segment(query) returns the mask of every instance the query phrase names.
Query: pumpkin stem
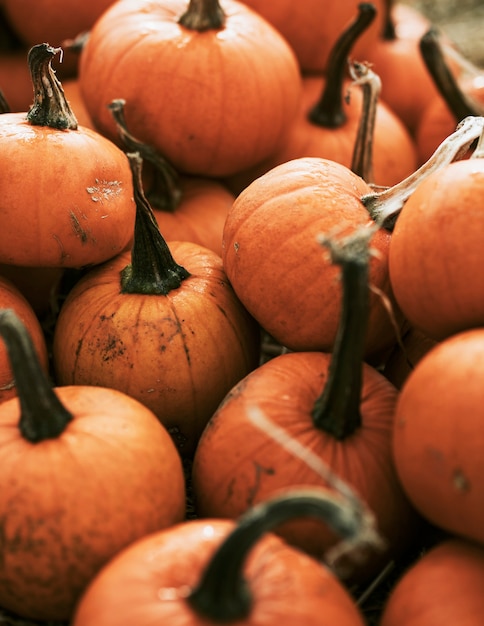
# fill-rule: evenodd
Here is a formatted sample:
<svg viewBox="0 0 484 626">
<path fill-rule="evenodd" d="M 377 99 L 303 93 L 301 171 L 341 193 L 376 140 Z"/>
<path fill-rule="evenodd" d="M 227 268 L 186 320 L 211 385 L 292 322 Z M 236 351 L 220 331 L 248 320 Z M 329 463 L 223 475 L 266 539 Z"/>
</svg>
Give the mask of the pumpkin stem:
<svg viewBox="0 0 484 626">
<path fill-rule="evenodd" d="M 455 118 L 456 123 L 469 116 L 476 116 L 484 113 L 484 109 L 476 103 L 466 96 L 453 75 L 446 61 L 439 38 L 437 31 L 432 28 L 423 35 L 420 41 L 420 49 L 422 57 L 427 68 L 438 91 L 445 101 L 449 110 Z"/>
<path fill-rule="evenodd" d="M 395 24 L 392 13 L 395 2 L 395 0 L 385 0 L 383 3 L 383 22 L 382 39 L 386 41 L 395 41 L 397 38 Z"/>
<path fill-rule="evenodd" d="M 151 207 L 144 194 L 142 187 L 142 160 L 138 153 L 127 153 L 128 158 L 133 178 L 134 196 L 136 207 L 135 229 L 131 260 L 131 264 L 124 268 L 121 273 L 121 293 L 153 295 L 166 295 L 171 291 L 178 288 L 184 280 L 190 276 L 189 272 L 175 261 L 160 231 Z"/>
<path fill-rule="evenodd" d="M 330 558 L 334 559 L 349 550 L 366 545 L 378 545 L 382 542 L 375 530 L 373 517 L 358 499 L 351 500 L 332 493 L 328 490 L 307 488 L 293 490 L 254 506 L 239 518 L 235 528 L 219 546 L 202 575 L 199 583 L 186 599 L 195 612 L 217 623 L 226 623 L 244 619 L 250 614 L 252 606 L 252 595 L 243 574 L 244 565 L 250 551 L 262 535 L 288 520 L 300 517 L 311 517 L 321 520 L 344 538 L 342 545 L 336 547 Z"/>
<path fill-rule="evenodd" d="M 387 189 L 364 195 L 360 198 L 373 220 L 389 230 L 393 229 L 396 220 L 406 201 L 420 183 L 431 174 L 454 161 L 462 159 L 467 153 L 474 141 L 479 138 L 484 127 L 484 116 L 469 116 L 459 123 L 456 130 L 441 143 L 430 158 L 423 165 L 401 182 Z"/>
<path fill-rule="evenodd" d="M 41 366 L 32 340 L 26 328 L 13 309 L 2 309 L 0 313 L 0 335 L 5 343 L 17 390 L 17 395 L 20 405 L 20 414 L 19 428 L 23 437 L 31 443 L 36 443 L 49 439 L 55 439 L 62 433 L 73 418 L 72 414 L 62 405 Z"/>
<path fill-rule="evenodd" d="M 56 76 L 51 64 L 52 59 L 58 52 L 62 52 L 61 48 L 56 48 L 44 43 L 32 47 L 28 54 L 28 60 L 34 91 L 34 101 L 27 115 L 27 119 L 31 125 L 46 126 L 61 130 L 76 130 L 78 126 L 77 120 L 65 96 L 63 88 Z"/>
<path fill-rule="evenodd" d="M 348 57 L 352 48 L 357 40 L 373 21 L 376 15 L 376 10 L 374 5 L 370 3 L 360 3 L 358 9 L 358 14 L 354 21 L 343 31 L 333 47 L 329 56 L 323 91 L 320 99 L 308 114 L 308 119 L 315 124 L 327 128 L 337 128 L 343 125 L 347 119 L 343 107 L 343 87 L 346 75 Z"/>
<path fill-rule="evenodd" d="M 354 85 L 361 85 L 363 92 L 362 114 L 360 118 L 357 135 L 354 147 L 352 159 L 351 170 L 370 185 L 374 183 L 373 164 L 373 142 L 375 125 L 378 101 L 381 90 L 381 81 L 378 75 L 374 72 L 365 64 L 357 62 L 350 63 L 350 73 L 354 81 Z"/>
<path fill-rule="evenodd" d="M 179 24 L 190 30 L 195 30 L 201 32 L 209 30 L 217 30 L 223 28 L 225 21 L 225 14 L 218 0 L 190 0 L 189 5 L 185 13 L 178 20 Z"/>
<path fill-rule="evenodd" d="M 116 124 L 118 133 L 124 145 L 127 152 L 137 152 L 144 162 L 149 163 L 153 168 L 153 179 L 149 191 L 144 191 L 149 203 L 163 211 L 174 212 L 179 204 L 182 194 L 178 185 L 179 177 L 175 168 L 151 146 L 140 141 L 128 131 L 125 116 L 125 107 L 126 101 L 122 99 L 115 99 L 108 106 Z"/>
<path fill-rule="evenodd" d="M 364 358 L 365 338 L 369 313 L 369 292 L 368 281 L 370 252 L 369 247 L 369 239 L 375 233 L 376 225 L 371 228 L 365 227 L 339 242 L 329 238 L 322 238 L 321 243 L 329 249 L 332 263 L 340 265 L 342 269 L 342 302 L 341 317 L 330 363 L 327 380 L 323 390 L 313 406 L 312 416 L 314 425 L 339 440 L 343 440 L 352 435 L 361 425 L 361 415 L 360 411 L 362 380 L 362 367 Z"/>
<path fill-rule="evenodd" d="M 2 90 L 0 90 L 0 114 L 7 113 L 11 112 L 11 109 L 5 96 Z"/>
</svg>

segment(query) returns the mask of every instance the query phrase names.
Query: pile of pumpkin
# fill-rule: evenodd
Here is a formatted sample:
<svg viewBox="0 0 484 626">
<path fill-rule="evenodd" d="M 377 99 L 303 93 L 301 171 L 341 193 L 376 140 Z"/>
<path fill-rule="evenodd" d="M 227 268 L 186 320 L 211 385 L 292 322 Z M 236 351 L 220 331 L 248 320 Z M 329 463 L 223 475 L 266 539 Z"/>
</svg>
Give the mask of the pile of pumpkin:
<svg viewBox="0 0 484 626">
<path fill-rule="evenodd" d="M 109 0 L 79 3 L 0 0 L 0 158 L 0 607 L 27 619 L 99 626 L 159 624 L 368 624 L 355 591 L 367 588 L 392 565 L 405 563 L 377 616 L 380 626 L 432 625 L 484 623 L 484 480 L 482 411 L 484 347 L 483 203 L 484 185 L 484 111 L 481 74 L 420 14 L 400 2 L 217 0 Z"/>
</svg>

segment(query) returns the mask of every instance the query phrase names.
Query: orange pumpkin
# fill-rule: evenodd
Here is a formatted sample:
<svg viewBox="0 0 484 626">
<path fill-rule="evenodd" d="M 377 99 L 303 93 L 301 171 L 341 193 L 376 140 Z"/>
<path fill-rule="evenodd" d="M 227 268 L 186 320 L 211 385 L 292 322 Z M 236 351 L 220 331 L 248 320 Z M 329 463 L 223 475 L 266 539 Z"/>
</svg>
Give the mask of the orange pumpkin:
<svg viewBox="0 0 484 626">
<path fill-rule="evenodd" d="M 281 344 L 293 350 L 331 350 L 339 322 L 341 294 L 337 270 L 323 253 L 317 239 L 321 233 L 350 232 L 365 224 L 370 224 L 371 220 L 360 198 L 373 191 L 369 185 L 345 166 L 330 160 L 309 157 L 296 159 L 277 166 L 251 183 L 236 199 L 227 217 L 223 235 L 223 260 L 226 273 L 240 300 L 261 326 Z M 366 355 L 370 355 L 393 344 L 396 335 L 392 321 L 379 296 L 372 293 Z M 382 228 L 374 234 L 371 245 L 379 252 L 371 259 L 370 284 L 389 294 L 387 258 L 390 233 Z"/>
<path fill-rule="evenodd" d="M 221 259 L 214 252 L 190 242 L 173 242 L 168 246 L 158 229 L 142 190 L 140 165 L 135 155 L 129 155 L 134 168 L 135 194 L 138 210 L 133 249 L 87 273 L 70 292 L 62 307 L 55 327 L 53 353 L 57 378 L 64 384 L 83 384 L 100 385 L 122 390 L 149 407 L 172 433 L 183 455 L 190 456 L 206 423 L 223 397 L 233 385 L 257 365 L 259 357 L 259 328 L 236 297 L 224 273 Z"/>
<path fill-rule="evenodd" d="M 380 87 L 374 89 L 366 79 L 364 90 L 372 89 L 368 99 L 348 75 L 348 64 L 352 69 L 357 63 L 349 60 L 355 46 L 375 18 L 375 9 L 372 4 L 362 3 L 355 18 L 340 35 L 331 51 L 325 76 L 304 76 L 303 89 L 298 115 L 290 126 L 286 140 L 270 157 L 248 170 L 239 172 L 228 180 L 229 187 L 238 193 L 255 179 L 276 166 L 296 158 L 307 157 L 318 157 L 333 160 L 352 169 L 355 148 L 361 124 L 371 124 L 371 132 L 366 142 L 371 148 L 371 158 L 374 176 L 365 182 L 382 186 L 391 186 L 412 173 L 417 168 L 417 157 L 415 145 L 403 123 L 379 98 Z"/>
<path fill-rule="evenodd" d="M 300 516 L 317 517 L 320 528 L 328 524 L 344 537 L 360 546 L 364 542 L 360 534 L 365 524 L 344 500 L 331 502 L 323 490 L 309 489 L 284 493 L 252 509 L 236 523 L 228 520 L 194 520 L 152 535 L 132 545 L 111 561 L 93 581 L 79 603 L 71 626 L 147 626 L 153 624 L 169 624 L 173 626 L 197 626 L 222 623 L 233 623 L 239 626 L 276 626 L 280 624 L 363 626 L 363 619 L 354 601 L 329 569 L 284 543 L 269 532 L 284 519 Z"/>
<path fill-rule="evenodd" d="M 480 626 L 484 620 L 484 598 L 482 592 L 484 585 L 484 549 L 472 543 L 454 538 L 450 538 L 441 542 L 428 551 L 403 574 L 391 592 L 384 608 L 380 623 L 381 626 L 439 626 L 443 623 L 464 626 Z"/>
<path fill-rule="evenodd" d="M 296 53 L 301 69 L 305 73 L 324 73 L 327 69 L 328 58 L 336 40 L 352 19 L 361 4 L 368 4 L 353 0 L 301 0 L 295 3 L 290 0 L 244 0 L 244 4 L 248 5 L 271 23 L 282 33 Z M 376 0 L 370 4 L 375 6 L 377 15 L 375 22 L 358 43 L 354 52 L 355 58 L 364 60 L 367 52 L 377 39 L 383 23 L 383 0 Z"/>
<path fill-rule="evenodd" d="M 2 541 L 0 547 L 0 606 L 21 616 L 39 620 L 68 620 L 83 590 L 101 567 L 123 548 L 143 536 L 181 521 L 185 511 L 184 477 L 180 458 L 169 435 L 150 411 L 135 400 L 117 391 L 98 387 L 52 387 L 42 372 L 26 329 L 12 310 L 6 309 L 0 313 L 0 333 L 6 344 L 17 384 L 18 397 L 0 403 L 0 453 L 2 472 L 0 491 L 0 514 L 2 521 Z"/>
<path fill-rule="evenodd" d="M 440 342 L 421 359 L 404 384 L 397 403 L 393 441 L 393 455 L 400 480 L 409 498 L 424 517 L 442 529 L 484 544 L 484 510 L 482 506 L 484 495 L 484 461 L 481 453 L 484 443 L 482 424 L 482 405 L 484 397 L 482 382 L 484 355 L 484 329 L 479 328 L 456 334 Z"/>
<path fill-rule="evenodd" d="M 118 99 L 108 104 L 116 123 L 118 132 L 123 142 L 124 150 L 130 152 L 138 152 L 143 162 L 143 186 L 146 197 L 152 207 L 154 216 L 166 241 L 180 241 L 193 242 L 222 255 L 222 234 L 227 215 L 234 201 L 234 194 L 220 181 L 206 177 L 192 176 L 181 176 L 166 159 L 149 145 L 139 141 L 127 130 L 124 112 L 125 101 Z"/>
<path fill-rule="evenodd" d="M 33 0 L 3 0 L 5 17 L 14 31 L 27 47 L 33 46 L 41 42 L 48 42 L 53 46 L 61 46 L 65 40 L 73 38 L 81 33 L 90 29 L 101 14 L 112 4 L 114 0 L 94 0 L 79 2 L 75 0 L 44 0 L 40 3 Z M 78 63 L 78 55 L 70 52 L 67 47 L 65 53 L 55 65 L 57 71 L 62 78 L 72 77 L 76 75 Z"/>
<path fill-rule="evenodd" d="M 77 126 L 77 122 L 64 97 L 61 86 L 50 65 L 50 60 L 59 51 L 44 43 L 31 49 L 29 56 L 35 90 L 35 99 L 26 119 L 26 113 L 5 113 L 0 116 L 0 156 L 2 163 L 0 174 L 2 225 L 0 232 L 0 263 L 22 266 L 53 267 L 78 267 L 102 262 L 121 252 L 131 242 L 135 211 L 129 165 L 124 153 L 108 139 L 87 128 Z"/>
<path fill-rule="evenodd" d="M 372 554 L 345 574 L 347 581 L 363 581 L 379 572 L 386 560 L 399 554 L 413 539 L 417 517 L 399 485 L 392 459 L 391 439 L 397 391 L 377 370 L 362 362 L 366 321 L 368 313 L 368 251 L 363 248 L 359 232 L 333 251 L 336 263 L 342 265 L 344 298 L 339 334 L 332 354 L 317 352 L 292 352 L 275 357 L 247 375 L 224 399 L 202 435 L 194 458 L 192 480 L 196 509 L 201 517 L 238 517 L 250 506 L 270 498 L 278 489 L 307 485 L 331 485 L 331 475 L 335 475 L 353 488 L 374 514 L 378 528 L 386 542 L 386 551 Z M 334 542 L 334 536 L 316 529 L 311 523 L 304 521 L 281 527 L 278 532 L 290 543 L 319 558 Z"/>
<path fill-rule="evenodd" d="M 0 309 L 12 309 L 19 318 L 26 328 L 30 336 L 35 347 L 36 353 L 40 363 L 45 372 L 49 372 L 49 364 L 46 340 L 40 323 L 33 309 L 17 287 L 8 279 L 0 274 Z M 0 346 L 0 403 L 17 395 L 17 390 L 7 351 L 2 343 Z"/>
<path fill-rule="evenodd" d="M 225 176 L 252 165 L 267 157 L 280 145 L 290 122 L 296 115 L 301 89 L 299 69 L 292 50 L 280 34 L 258 15 L 239 2 L 226 0 L 221 7 L 217 1 L 187 2 L 180 0 L 131 0 L 114 3 L 95 24 L 83 49 L 80 60 L 80 84 L 86 106 L 96 126 L 102 133 L 115 140 L 118 135 L 106 105 L 116 98 L 125 99 L 127 126 L 142 141 L 151 144 L 181 172 L 200 175 Z"/>
</svg>

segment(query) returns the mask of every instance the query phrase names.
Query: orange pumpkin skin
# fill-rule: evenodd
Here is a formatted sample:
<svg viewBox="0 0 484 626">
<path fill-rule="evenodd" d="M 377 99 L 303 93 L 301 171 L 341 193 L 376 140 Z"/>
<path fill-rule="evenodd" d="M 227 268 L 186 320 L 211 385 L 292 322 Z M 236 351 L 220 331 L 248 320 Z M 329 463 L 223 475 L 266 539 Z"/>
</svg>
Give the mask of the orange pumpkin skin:
<svg viewBox="0 0 484 626">
<path fill-rule="evenodd" d="M 53 46 L 62 46 L 64 41 L 72 39 L 91 28 L 102 12 L 112 4 L 114 0 L 98 0 L 83 2 L 76 0 L 44 0 L 40 3 L 32 0 L 4 0 L 3 5 L 6 18 L 15 32 L 28 48 L 41 42 L 47 42 Z M 57 59 L 53 63 L 59 75 L 64 78 L 76 76 L 79 61 L 78 54 L 66 48 L 65 53 L 61 59 Z"/>
<path fill-rule="evenodd" d="M 484 276 L 482 272 L 484 257 L 482 238 L 484 231 L 484 213 L 478 209 L 484 197 L 484 159 L 475 158 L 454 162 L 424 179 L 405 204 L 396 222 L 389 249 L 389 271 L 393 292 L 398 305 L 409 322 L 432 338 L 438 340 L 468 328 L 484 325 Z"/>
<path fill-rule="evenodd" d="M 222 234 L 227 215 L 234 201 L 234 195 L 220 182 L 206 178 L 196 177 L 182 177 L 180 183 L 181 199 L 179 204 L 173 212 L 158 209 L 153 205 L 154 215 L 164 239 L 168 241 L 186 241 L 195 243 L 211 250 L 220 256 L 222 255 Z"/>
<path fill-rule="evenodd" d="M 200 626 L 216 623 L 196 614 L 184 600 L 184 592 L 196 585 L 203 569 L 218 545 L 233 528 L 234 522 L 226 520 L 195 520 L 178 525 L 137 542 L 121 553 L 95 578 L 81 600 L 73 617 L 72 626 L 145 626 L 156 623 L 174 626 Z M 275 626 L 279 624 L 316 626 L 335 624 L 343 626 L 363 626 L 363 620 L 353 601 L 338 581 L 325 567 L 288 546 L 272 534 L 267 534 L 252 548 L 244 574 L 254 599 L 250 616 L 232 623 L 238 626 Z"/>
<path fill-rule="evenodd" d="M 277 166 L 250 184 L 236 199 L 226 221 L 223 236 L 223 259 L 225 271 L 238 297 L 262 327 L 280 343 L 294 350 L 331 350 L 340 316 L 341 287 L 337 267 L 333 266 L 318 241 L 318 236 L 351 231 L 357 227 L 372 222 L 359 198 L 372 190 L 363 180 L 344 166 L 330 160 L 315 158 L 299 158 Z M 367 353 L 374 353 L 394 342 L 394 331 L 389 317 L 378 296 L 371 294 L 371 309 L 367 340 Z M 389 293 L 387 257 L 391 233 L 381 228 L 374 235 L 370 246 L 379 251 L 370 261 L 370 283 Z"/>
<path fill-rule="evenodd" d="M 0 172 L 2 227 L 0 231 L 0 263 L 24 266 L 57 267 L 78 267 L 100 263 L 120 253 L 131 240 L 133 235 L 135 209 L 129 165 L 125 154 L 109 140 L 88 128 L 80 127 L 76 130 L 57 130 L 44 126 L 33 126 L 25 120 L 25 113 L 7 113 L 0 116 L 0 153 L 3 165 Z"/>
<path fill-rule="evenodd" d="M 248 5 L 260 14 L 277 28 L 287 40 L 296 53 L 302 71 L 306 73 L 322 73 L 326 70 L 328 57 L 337 38 L 356 13 L 359 4 L 358 0 L 326 0 L 322 2 L 318 0 L 305 0 L 295 3 L 290 0 L 273 0 L 269 3 L 265 0 L 244 0 L 244 4 Z M 373 3 L 377 10 L 377 16 L 374 22 L 356 45 L 353 54 L 354 58 L 364 60 L 367 51 L 377 39 L 379 33 L 382 27 L 383 4 L 382 0 L 377 0 Z"/>
<path fill-rule="evenodd" d="M 303 89 L 299 113 L 289 130 L 287 138 L 282 146 L 268 159 L 247 171 L 238 173 L 229 179 L 229 187 L 238 193 L 255 179 L 276 166 L 293 159 L 304 157 L 318 157 L 335 161 L 350 168 L 362 110 L 362 94 L 359 87 L 354 86 L 348 81 L 345 86 L 349 97 L 343 104 L 343 111 L 347 118 L 345 123 L 337 128 L 319 126 L 308 119 L 308 113 L 317 101 L 323 89 L 325 79 L 321 77 L 308 76 L 303 79 Z M 383 186 L 391 186 L 399 182 L 415 171 L 417 164 L 417 156 L 415 144 L 404 124 L 385 103 L 380 102 L 377 107 L 373 143 L 373 160 L 374 180 L 370 182 Z"/>
<path fill-rule="evenodd" d="M 443 623 L 464 626 L 480 626 L 484 619 L 484 600 L 482 592 L 484 585 L 484 549 L 472 543 L 457 539 L 449 539 L 442 542 L 423 555 L 402 577 L 392 591 L 383 612 L 380 626 L 439 626 Z"/>
<path fill-rule="evenodd" d="M 45 371 L 48 372 L 49 367 L 47 347 L 46 342 L 40 322 L 31 306 L 16 286 L 8 279 L 0 274 L 0 309 L 13 309 L 17 315 L 26 327 L 36 348 L 37 354 L 40 362 Z M 0 342 L 0 403 L 16 396 L 17 392 L 8 354 L 3 342 Z"/>
<path fill-rule="evenodd" d="M 457 334 L 439 343 L 422 358 L 407 379 L 401 391 L 396 410 L 393 445 L 396 468 L 403 487 L 417 510 L 435 525 L 449 532 L 484 543 L 484 517 L 482 504 L 484 496 L 483 459 L 481 452 L 484 444 L 482 424 L 482 404 L 483 400 L 482 369 L 484 350 L 484 331 L 480 328 Z"/>
<path fill-rule="evenodd" d="M 0 454 L 3 471 L 0 493 L 0 508 L 3 525 L 2 557 L 0 561 L 0 605 L 21 616 L 42 620 L 65 620 L 69 618 L 80 595 L 99 569 L 124 547 L 147 534 L 182 521 L 185 509 L 184 478 L 180 459 L 169 435 L 150 411 L 125 395 L 109 389 L 74 387 L 56 388 L 57 396 L 74 417 L 60 437 L 32 444 L 21 436 L 17 427 L 20 411 L 16 398 L 0 404 Z"/>
<path fill-rule="evenodd" d="M 57 379 L 64 384 L 94 384 L 118 389 L 137 399 L 151 409 L 172 433 L 184 455 L 191 454 L 206 423 L 223 397 L 233 385 L 257 365 L 259 356 L 258 328 L 236 297 L 225 276 L 220 257 L 209 250 L 188 242 L 170 242 L 170 249 L 176 260 L 192 274 L 166 296 L 120 293 L 119 273 L 132 260 L 129 252 L 88 273 L 71 291 L 60 312 L 55 329 L 53 355 Z"/>
<path fill-rule="evenodd" d="M 106 106 L 115 98 L 125 99 L 127 126 L 135 137 L 157 149 L 181 172 L 218 177 L 232 174 L 265 158 L 277 148 L 296 113 L 301 89 L 299 70 L 292 50 L 279 33 L 252 11 L 240 3 L 230 0 L 221 3 L 227 19 L 222 29 L 200 32 L 182 27 L 177 21 L 187 8 L 184 0 L 131 0 L 116 3 L 97 21 L 81 54 L 79 78 L 86 106 L 97 128 L 114 140 L 118 139 L 115 125 Z"/>
<path fill-rule="evenodd" d="M 309 462 L 305 462 L 272 438 L 265 427 L 256 425 L 250 418 L 250 410 L 256 408 L 298 445 L 305 448 L 343 480 L 349 484 L 374 513 L 379 531 L 388 542 L 388 551 L 369 554 L 367 559 L 347 575 L 354 582 L 375 575 L 389 558 L 389 553 L 395 554 L 411 542 L 415 526 L 416 516 L 398 482 L 392 459 L 391 440 L 397 391 L 386 379 L 370 366 L 364 364 L 361 413 L 362 425 L 349 437 L 340 441 L 315 426 L 311 414 L 315 402 L 325 385 L 330 358 L 330 354 L 314 352 L 296 352 L 275 357 L 251 373 L 228 394 L 207 426 L 201 438 L 194 458 L 192 480 L 196 511 L 202 517 L 222 517 L 237 518 L 251 506 L 267 499 L 280 489 L 302 485 L 318 486 L 326 482 Z M 319 559 L 335 541 L 335 536 L 308 519 L 280 525 L 276 533 L 292 544 Z"/>
<path fill-rule="evenodd" d="M 0 86 L 11 112 L 20 112 L 27 111 L 33 100 L 33 92 L 32 81 L 27 62 L 27 50 L 19 52 L 16 51 L 0 53 Z"/>
</svg>

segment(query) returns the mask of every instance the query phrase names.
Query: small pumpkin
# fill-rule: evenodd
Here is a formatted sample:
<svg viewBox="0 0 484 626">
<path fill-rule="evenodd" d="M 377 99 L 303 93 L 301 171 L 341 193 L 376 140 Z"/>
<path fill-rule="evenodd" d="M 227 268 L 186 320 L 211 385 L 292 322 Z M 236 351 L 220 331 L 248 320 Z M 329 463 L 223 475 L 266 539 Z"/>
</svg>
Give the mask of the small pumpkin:
<svg viewBox="0 0 484 626">
<path fill-rule="evenodd" d="M 482 410 L 483 395 L 484 331 L 482 327 L 456 334 L 438 343 L 420 360 L 403 385 L 397 404 L 393 437 L 393 454 L 397 471 L 402 485 L 416 509 L 436 526 L 447 531 L 484 544 L 484 486 Z"/>
<path fill-rule="evenodd" d="M 320 527 L 330 526 L 357 549 L 365 544 L 377 543 L 378 538 L 371 526 L 355 505 L 342 498 L 331 498 L 323 489 L 287 490 L 251 509 L 236 522 L 227 520 L 193 520 L 152 535 L 130 546 L 109 563 L 93 581 L 79 603 L 71 626 L 144 626 L 159 624 L 191 626 L 232 623 L 242 626 L 257 624 L 261 626 L 337 624 L 341 626 L 363 626 L 363 618 L 353 599 L 328 568 L 289 546 L 269 532 L 286 519 L 309 516 L 317 519 Z"/>
<path fill-rule="evenodd" d="M 0 605 L 19 616 L 40 620 L 68 620 L 82 592 L 100 568 L 124 547 L 143 536 L 181 521 L 185 512 L 185 485 L 181 460 L 169 435 L 152 413 L 137 401 L 116 390 L 85 386 L 52 387 L 38 361 L 30 336 L 16 314 L 10 308 L 0 311 L 0 333 L 7 347 L 18 390 L 18 396 L 0 404 L 0 454 L 2 469 L 0 492 L 0 516 L 2 520 L 2 540 L 0 544 Z"/>
<path fill-rule="evenodd" d="M 259 328 L 235 295 L 224 273 L 221 258 L 213 251 L 190 242 L 166 242 L 160 232 L 142 188 L 140 156 L 131 153 L 128 160 L 132 166 L 137 212 L 133 249 L 88 272 L 69 293 L 60 311 L 54 333 L 53 358 L 57 378 L 64 384 L 81 384 L 100 385 L 122 390 L 149 407 L 172 433 L 183 456 L 190 456 L 206 423 L 220 401 L 232 386 L 258 364 L 259 355 Z"/>
<path fill-rule="evenodd" d="M 77 124 L 77 120 L 65 99 L 61 85 L 52 69 L 50 61 L 60 51 L 46 44 L 41 44 L 30 49 L 29 60 L 35 92 L 34 101 L 28 113 L 5 113 L 0 116 L 0 174 L 2 225 L 0 232 L 0 263 L 22 266 L 49 267 L 79 267 L 103 262 L 121 252 L 131 242 L 135 211 L 129 165 L 125 154 L 112 142 L 98 133 Z"/>
<path fill-rule="evenodd" d="M 380 626 L 440 626 L 443 622 L 463 626 L 479 626 L 484 621 L 484 601 L 482 591 L 484 587 L 484 548 L 470 542 L 454 538 L 447 538 L 422 555 L 416 562 L 405 571 L 391 592 L 385 604 L 380 622 Z"/>
<path fill-rule="evenodd" d="M 126 101 L 126 120 L 131 132 L 143 142 L 150 143 L 182 173 L 212 176 L 228 176 L 269 156 L 281 143 L 290 121 L 295 117 L 301 92 L 301 79 L 294 53 L 282 35 L 265 20 L 240 2 L 225 0 L 223 6 L 216 0 L 128 0 L 114 3 L 95 24 L 81 53 L 79 79 L 87 109 L 98 129 L 113 140 L 117 139 L 116 129 L 106 105 L 119 97 Z"/>
<path fill-rule="evenodd" d="M 10 309 L 14 311 L 26 328 L 34 345 L 39 363 L 46 373 L 49 371 L 49 365 L 47 345 L 43 330 L 39 321 L 32 307 L 14 283 L 0 273 L 0 309 Z M 17 390 L 15 381 L 7 351 L 2 341 L 0 345 L 0 403 L 17 395 Z"/>
</svg>

